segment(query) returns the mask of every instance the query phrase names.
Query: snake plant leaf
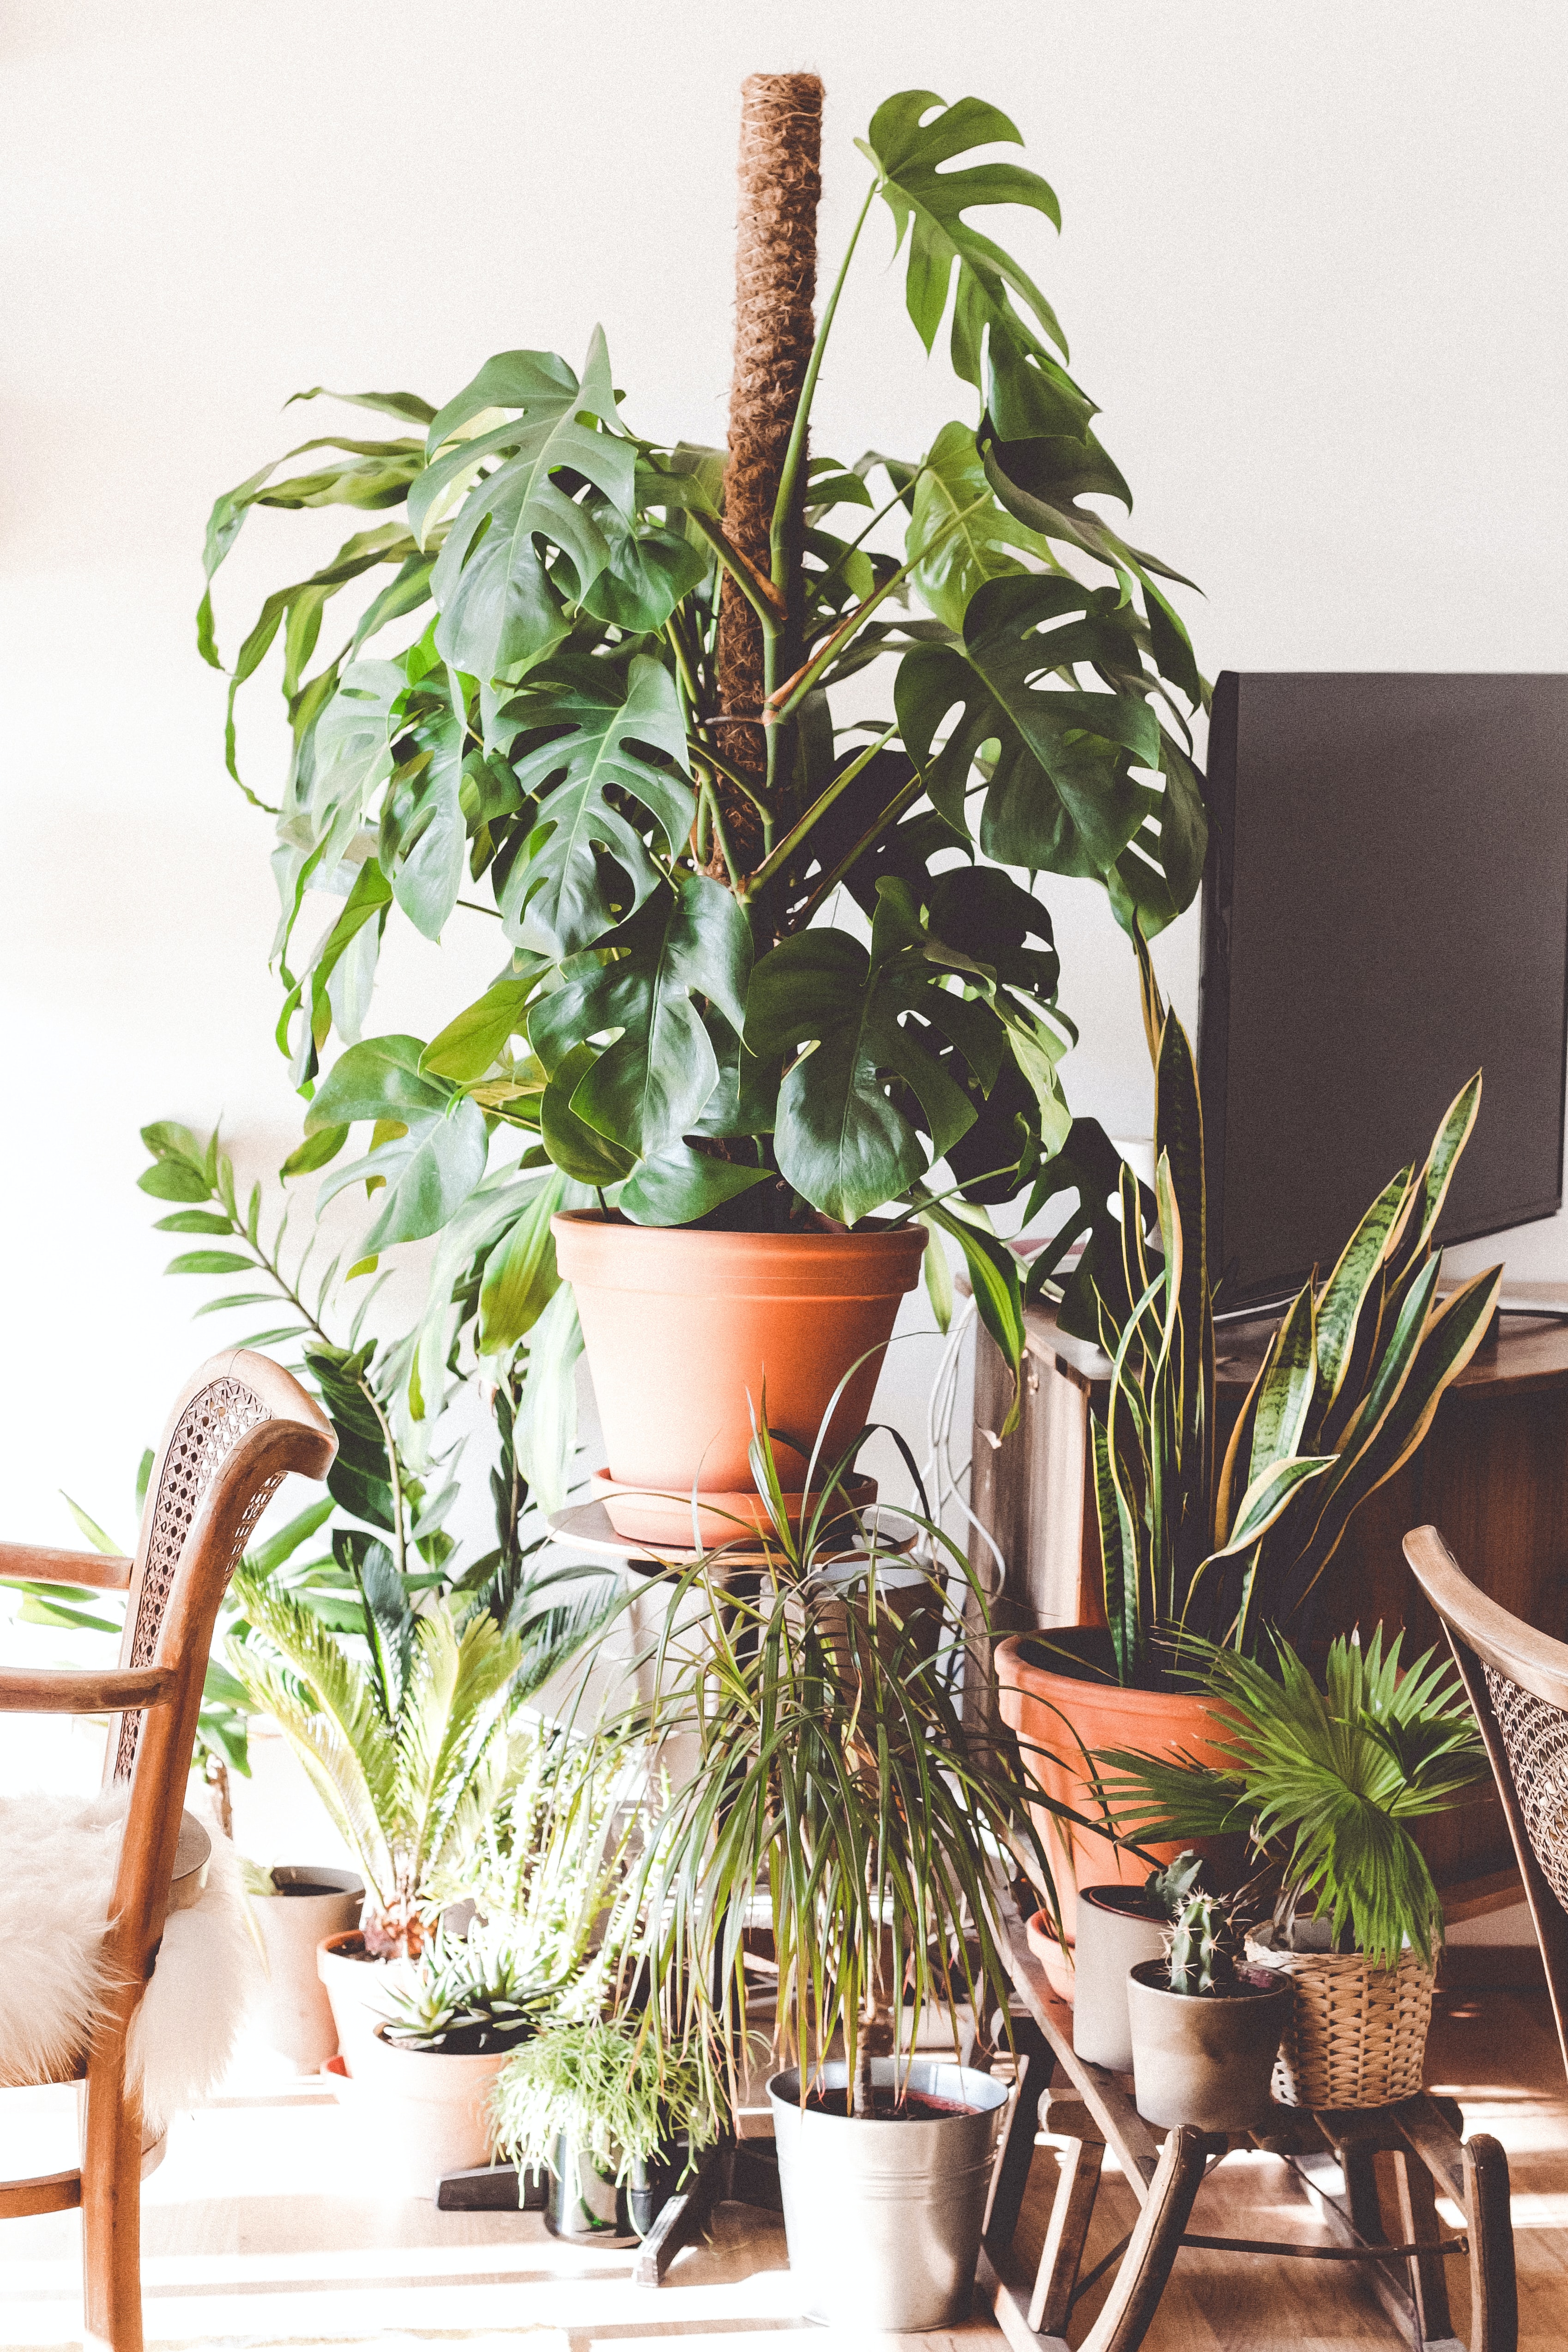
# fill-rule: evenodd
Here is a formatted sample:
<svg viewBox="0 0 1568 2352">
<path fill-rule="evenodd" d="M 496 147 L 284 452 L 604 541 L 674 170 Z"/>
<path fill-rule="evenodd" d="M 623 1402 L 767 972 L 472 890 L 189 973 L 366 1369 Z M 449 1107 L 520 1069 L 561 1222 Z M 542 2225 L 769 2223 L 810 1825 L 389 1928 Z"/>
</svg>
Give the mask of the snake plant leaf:
<svg viewBox="0 0 1568 2352">
<path fill-rule="evenodd" d="M 1398 1226 L 1411 1183 L 1412 1169 L 1406 1168 L 1394 1176 L 1378 1195 L 1350 1236 L 1322 1291 L 1317 1310 L 1317 1341 L 1320 1394 L 1316 1418 L 1320 1424 L 1340 1399 L 1354 1349 L 1363 1310 L 1376 1286 L 1390 1238 Z"/>
<path fill-rule="evenodd" d="M 606 796 L 608 789 L 631 796 L 658 825 L 669 856 L 676 856 L 690 831 L 697 806 L 687 775 L 686 732 L 673 677 L 654 657 L 635 655 L 625 676 L 610 661 L 579 661 L 530 685 L 505 705 L 508 725 L 518 730 L 549 726 L 566 730 L 512 759 L 513 772 L 522 792 L 541 794 L 532 835 L 506 877 L 499 899 L 509 934 L 521 945 L 563 958 L 591 947 L 648 898 L 661 878 L 637 828 Z M 630 905 L 613 905 L 599 856 L 605 850 L 624 877 Z"/>
<path fill-rule="evenodd" d="M 630 525 L 634 516 L 635 446 L 616 429 L 616 405 L 603 332 L 595 328 L 580 383 L 538 397 L 516 427 L 498 427 L 498 436 L 515 431 L 515 451 L 471 489 L 451 521 L 430 584 L 439 613 L 437 646 L 451 666 L 486 681 L 537 656 L 563 634 L 563 605 L 581 602 L 607 562 L 610 547 L 589 510 L 558 476 L 594 485 Z M 429 491 L 410 510 L 416 526 Z M 544 550 L 552 545 L 560 551 L 553 568 Z M 461 444 L 457 456 L 467 460 L 472 446 Z M 440 459 L 425 478 L 439 476 Z"/>
<path fill-rule="evenodd" d="M 620 1033 L 589 1066 L 571 1097 L 572 1114 L 641 1159 L 654 1158 L 680 1138 L 700 1115 L 720 1076 L 720 1066 L 698 999 L 707 999 L 739 1033 L 745 1021 L 745 993 L 752 965 L 752 937 L 744 912 L 730 891 L 707 875 L 677 872 L 672 882 L 613 937 L 614 960 L 593 951 L 566 961 L 559 987 L 539 999 L 529 1019 L 529 1041 L 552 1076 L 574 1045 L 608 1031 Z"/>
<path fill-rule="evenodd" d="M 643 1161 L 621 1189 L 617 1206 L 634 1223 L 662 1226 L 688 1224 L 772 1177 L 771 1170 L 716 1159 L 679 1139 Z"/>
<path fill-rule="evenodd" d="M 1226 1542 L 1208 1556 L 1205 1568 L 1220 1559 L 1233 1558 L 1251 1548 L 1278 1520 L 1302 1485 L 1338 1467 L 1339 1456 L 1330 1454 L 1319 1456 L 1294 1456 L 1272 1460 L 1250 1483 L 1242 1499 Z"/>
<path fill-rule="evenodd" d="M 1421 1176 L 1420 1220 L 1414 1237 L 1414 1247 L 1418 1250 L 1429 1244 L 1447 1195 L 1457 1163 L 1471 1135 L 1479 1111 L 1483 1074 L 1479 1071 L 1458 1094 L 1441 1121 Z"/>
<path fill-rule="evenodd" d="M 1015 296 L 1065 359 L 1066 342 L 1050 304 L 1016 261 L 963 218 L 968 210 L 1001 204 L 1036 209 L 1059 229 L 1061 215 L 1054 192 L 1039 175 L 1006 161 L 952 169 L 954 159 L 982 145 L 1023 143 L 1015 124 L 997 109 L 970 97 L 949 106 L 932 91 L 911 90 L 896 94 L 876 110 L 864 146 L 881 173 L 879 191 L 894 217 L 899 248 L 908 240 L 905 304 L 929 353 L 954 292 L 950 349 L 955 373 L 980 390 L 983 349 L 989 340 L 991 362 L 1021 421 L 1035 431 L 1081 432 L 1094 408 L 1059 366 L 1048 360 L 1039 336 L 1014 305 Z"/>
<path fill-rule="evenodd" d="M 974 591 L 990 579 L 1016 574 L 1028 569 L 1025 556 L 1060 571 L 1048 541 L 1011 515 L 992 494 L 972 428 L 959 421 L 944 425 L 933 442 L 917 478 L 907 537 L 907 555 L 918 558 L 910 576 L 915 590 L 934 617 L 958 635 L 963 631 L 965 613 Z M 955 518 L 956 526 L 924 556 L 918 555 Z"/>
<path fill-rule="evenodd" d="M 780 942 L 756 965 L 747 1003 L 745 1044 L 761 1059 L 796 1051 L 779 1092 L 775 1145 L 781 1172 L 819 1210 L 849 1224 L 897 1196 L 926 1171 L 926 1156 L 915 1127 L 888 1094 L 889 1077 L 901 1078 L 918 1103 L 929 1127 L 932 1160 L 940 1159 L 973 1121 L 975 1108 L 903 1018 L 909 1014 L 942 1031 L 964 1055 L 988 1054 L 991 1039 L 976 1045 L 967 1017 L 975 1008 L 946 992 L 942 967 L 952 957 L 923 926 L 906 883 L 887 877 L 879 881 L 869 950 L 840 932 L 811 928 Z"/>
<path fill-rule="evenodd" d="M 1313 1284 L 1308 1282 L 1291 1302 L 1269 1347 L 1253 1416 L 1249 1486 L 1274 1462 L 1297 1454 L 1312 1400 L 1317 1376 Z"/>
</svg>

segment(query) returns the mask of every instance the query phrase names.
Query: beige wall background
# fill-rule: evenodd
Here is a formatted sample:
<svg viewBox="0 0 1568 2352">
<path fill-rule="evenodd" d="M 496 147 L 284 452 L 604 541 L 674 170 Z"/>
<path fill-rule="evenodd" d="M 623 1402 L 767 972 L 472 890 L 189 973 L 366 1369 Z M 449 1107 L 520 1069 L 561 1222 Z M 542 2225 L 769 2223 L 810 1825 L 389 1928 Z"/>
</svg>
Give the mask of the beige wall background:
<svg viewBox="0 0 1568 2352">
<path fill-rule="evenodd" d="M 5 135 L 0 158 L 5 467 L 0 535 L 5 1138 L 0 1286 L 0 1484 L 8 1534 L 70 1542 L 60 1486 L 124 1530 L 136 1458 L 219 1323 L 190 1324 L 197 1285 L 165 1280 L 136 1129 L 157 1117 L 223 1127 L 247 1173 L 272 1170 L 298 1138 L 300 1109 L 275 1050 L 268 829 L 222 772 L 223 685 L 194 651 L 201 535 L 214 495 L 320 426 L 283 403 L 300 386 L 411 387 L 443 400 L 495 349 L 534 344 L 577 357 L 602 320 L 631 416 L 649 434 L 721 440 L 727 387 L 737 89 L 747 70 L 815 66 L 828 85 L 825 257 L 840 244 L 865 182 L 851 143 L 883 95 L 915 85 L 1007 108 L 1063 203 L 1064 235 L 1026 226 L 1017 240 L 1060 312 L 1109 445 L 1138 494 L 1134 535 L 1203 583 L 1188 608 L 1203 667 L 1557 667 L 1565 662 L 1568 560 L 1561 103 L 1568 18 L 1531 0 L 1321 0 L 1310 11 L 1222 0 L 996 0 L 982 12 L 935 0 L 602 2 L 597 7 L 394 0 L 12 0 L 0 26 Z M 942 365 L 923 366 L 879 230 L 859 267 L 817 415 L 820 450 L 919 450 L 961 404 Z M 1068 1005 L 1084 1037 L 1064 1069 L 1071 1100 L 1123 1136 L 1148 1130 L 1149 1090 L 1129 958 L 1097 892 L 1051 883 Z M 431 1034 L 494 969 L 494 927 L 465 917 L 439 954 L 401 928 L 373 1028 Z M 327 552 L 354 522 L 259 517 L 221 581 L 220 640 L 231 655 L 264 592 Z M 245 772 L 273 798 L 283 740 L 273 687 L 252 688 Z M 918 1339 L 896 1350 L 883 1404 L 915 1433 L 936 1348 Z M 1510 1240 L 1516 1271 L 1568 1276 L 1563 1219 Z M 1159 950 L 1166 982 L 1190 1013 L 1197 961 L 1192 917 Z"/>
</svg>

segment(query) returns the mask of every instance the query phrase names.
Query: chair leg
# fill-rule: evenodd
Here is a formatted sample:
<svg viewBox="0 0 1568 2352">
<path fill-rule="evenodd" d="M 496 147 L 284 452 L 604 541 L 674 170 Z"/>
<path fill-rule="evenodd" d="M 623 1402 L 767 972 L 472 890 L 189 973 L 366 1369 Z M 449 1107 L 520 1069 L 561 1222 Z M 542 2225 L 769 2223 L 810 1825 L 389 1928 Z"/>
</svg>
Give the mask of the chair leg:
<svg viewBox="0 0 1568 2352">
<path fill-rule="evenodd" d="M 1452 2326 L 1442 2256 L 1436 2250 L 1440 2231 L 1431 2175 L 1419 2154 L 1394 2152 L 1394 2162 L 1401 2236 L 1405 2242 L 1429 2246 L 1433 2251 L 1408 2258 L 1410 2294 L 1421 2337 L 1428 2343 L 1452 2337 Z"/>
<path fill-rule="evenodd" d="M 1080 2352 L 1136 2352 L 1154 2317 L 1205 2172 L 1210 2137 L 1192 2126 L 1183 2126 L 1168 2133 L 1148 2194 L 1107 2300 Z"/>
<path fill-rule="evenodd" d="M 1472 2326 L 1470 2352 L 1516 2352 L 1519 2338 L 1517 2287 L 1507 2153 L 1493 2136 L 1478 2133 L 1464 2144 L 1463 2155 L 1470 2253 Z"/>
<path fill-rule="evenodd" d="M 142 2120 L 140 2097 L 124 2089 L 121 2050 L 119 2063 L 89 2062 L 81 2172 L 83 2291 L 86 2352 L 143 2352 L 140 2245 Z"/>
</svg>

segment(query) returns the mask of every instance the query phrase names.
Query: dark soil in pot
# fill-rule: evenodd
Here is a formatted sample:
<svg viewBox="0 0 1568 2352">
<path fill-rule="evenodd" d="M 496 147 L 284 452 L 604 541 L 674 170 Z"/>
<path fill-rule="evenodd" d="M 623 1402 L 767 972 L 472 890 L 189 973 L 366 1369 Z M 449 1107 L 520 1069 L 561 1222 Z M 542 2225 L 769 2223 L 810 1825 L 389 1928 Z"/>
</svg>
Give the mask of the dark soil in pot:
<svg viewBox="0 0 1568 2352">
<path fill-rule="evenodd" d="M 928 2122 L 980 2112 L 963 2103 L 910 2089 L 901 2098 L 889 2089 L 878 2088 L 873 2095 L 873 2115 L 869 2117 L 854 2117 L 848 2089 L 831 2089 L 807 2097 L 806 2113 L 881 2122 Z"/>
</svg>

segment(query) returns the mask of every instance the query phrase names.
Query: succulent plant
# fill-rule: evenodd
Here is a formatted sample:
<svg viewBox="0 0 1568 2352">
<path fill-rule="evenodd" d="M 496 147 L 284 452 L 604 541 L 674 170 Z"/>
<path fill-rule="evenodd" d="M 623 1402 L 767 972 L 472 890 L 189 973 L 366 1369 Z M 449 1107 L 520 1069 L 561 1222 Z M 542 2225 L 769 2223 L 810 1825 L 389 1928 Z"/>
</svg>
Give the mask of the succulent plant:
<svg viewBox="0 0 1568 2352">
<path fill-rule="evenodd" d="M 1223 1993 L 1235 1988 L 1240 1941 L 1225 1904 L 1217 1897 L 1192 1889 L 1185 1894 L 1175 1911 L 1169 1954 L 1170 1989 L 1174 1993 L 1195 1995 Z"/>
<path fill-rule="evenodd" d="M 386 2040 L 405 2050 L 472 2054 L 515 2046 L 538 2031 L 551 2007 L 552 1990 L 521 1981 L 515 1955 L 502 1943 L 487 1938 L 481 1933 L 466 1941 L 437 1936 L 426 1948 L 415 1981 L 391 1993 L 392 2016 L 384 2030 Z"/>
</svg>

